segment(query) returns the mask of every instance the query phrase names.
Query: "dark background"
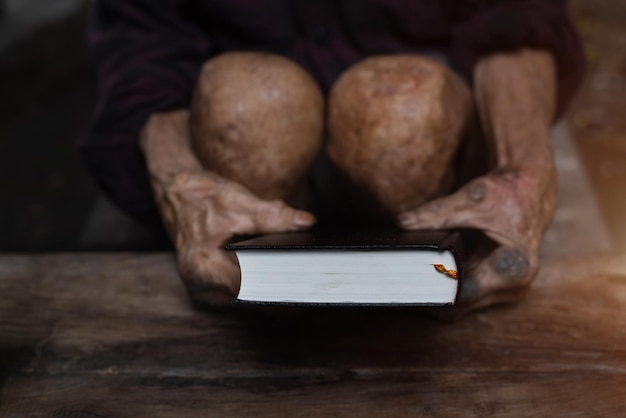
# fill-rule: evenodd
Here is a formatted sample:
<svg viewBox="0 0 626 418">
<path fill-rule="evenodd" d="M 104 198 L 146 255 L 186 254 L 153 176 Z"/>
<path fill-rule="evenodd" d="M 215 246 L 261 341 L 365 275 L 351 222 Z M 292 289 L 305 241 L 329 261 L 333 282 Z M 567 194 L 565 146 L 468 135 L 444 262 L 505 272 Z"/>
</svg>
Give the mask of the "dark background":
<svg viewBox="0 0 626 418">
<path fill-rule="evenodd" d="M 3 6 L 0 24 L 0 252 L 43 251 L 151 249 L 163 247 L 163 243 L 108 203 L 99 192 L 83 166 L 75 146 L 76 141 L 88 128 L 96 100 L 95 77 L 86 43 L 85 33 L 92 2 L 84 0 L 0 0 Z"/>
<path fill-rule="evenodd" d="M 11 252 L 93 250 L 147 250 L 163 248 L 163 242 L 113 208 L 98 191 L 83 167 L 75 148 L 75 142 L 88 128 L 96 99 L 94 71 L 90 63 L 84 34 L 91 2 L 87 0 L 1 0 L 0 28 L 0 252 Z M 589 62 L 589 72 L 577 97 L 566 116 L 575 142 L 597 196 L 603 216 L 612 234 L 612 240 L 618 249 L 626 249 L 626 140 L 626 44 L 626 3 L 622 0 L 605 0 L 595 1 L 575 0 L 570 3 L 573 18 L 584 40 Z"/>
</svg>

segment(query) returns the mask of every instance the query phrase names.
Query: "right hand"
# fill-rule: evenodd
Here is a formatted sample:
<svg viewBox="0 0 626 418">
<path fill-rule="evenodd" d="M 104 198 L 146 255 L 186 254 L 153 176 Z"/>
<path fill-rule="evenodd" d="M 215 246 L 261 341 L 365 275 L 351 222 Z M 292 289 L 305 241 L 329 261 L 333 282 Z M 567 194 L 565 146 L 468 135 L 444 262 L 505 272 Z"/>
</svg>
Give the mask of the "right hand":
<svg viewBox="0 0 626 418">
<path fill-rule="evenodd" d="M 240 283 L 240 270 L 234 254 L 224 251 L 223 245 L 236 234 L 262 234 L 302 230 L 311 227 L 315 221 L 314 216 L 308 212 L 291 208 L 281 201 L 267 201 L 259 199 L 244 187 L 210 172 L 194 169 L 181 172 L 175 175 L 169 184 L 162 187 L 157 200 L 163 219 L 177 250 L 177 261 L 179 272 L 195 304 L 214 306 L 225 306 L 238 294 Z"/>
<path fill-rule="evenodd" d="M 292 231 L 305 229 L 313 225 L 315 218 L 310 213 L 291 208 L 281 201 L 269 201 L 261 200 L 244 187 L 204 169 L 190 148 L 189 111 L 183 109 L 164 113 L 154 114 L 148 120 L 141 132 L 139 145 L 145 156 L 154 194 L 165 225 L 176 247 L 179 272 L 195 304 L 214 306 L 226 306 L 238 293 L 240 282 L 240 271 L 235 256 L 223 250 L 223 245 L 236 234 L 255 234 Z"/>
</svg>

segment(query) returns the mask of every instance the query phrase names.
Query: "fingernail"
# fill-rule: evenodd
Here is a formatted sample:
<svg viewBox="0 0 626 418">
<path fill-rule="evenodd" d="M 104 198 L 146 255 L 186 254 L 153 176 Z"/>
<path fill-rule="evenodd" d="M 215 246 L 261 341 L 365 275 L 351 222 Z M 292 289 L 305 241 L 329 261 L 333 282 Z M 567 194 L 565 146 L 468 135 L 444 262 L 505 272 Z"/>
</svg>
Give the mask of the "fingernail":
<svg viewBox="0 0 626 418">
<path fill-rule="evenodd" d="M 409 226 L 415 223 L 416 222 L 416 218 L 414 214 L 412 213 L 403 213 L 398 216 L 397 219 L 401 226 Z"/>
<path fill-rule="evenodd" d="M 306 226 L 310 226 L 315 222 L 315 218 L 310 214 L 306 212 L 297 212 L 294 218 L 293 222 L 296 226 L 300 226 L 304 227 Z"/>
</svg>

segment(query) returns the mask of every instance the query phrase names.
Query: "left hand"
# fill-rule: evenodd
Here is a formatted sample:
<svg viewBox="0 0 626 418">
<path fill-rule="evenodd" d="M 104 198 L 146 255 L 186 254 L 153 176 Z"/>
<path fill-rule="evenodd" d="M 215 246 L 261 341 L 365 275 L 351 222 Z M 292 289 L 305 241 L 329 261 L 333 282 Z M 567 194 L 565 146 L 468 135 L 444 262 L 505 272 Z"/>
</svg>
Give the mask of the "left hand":
<svg viewBox="0 0 626 418">
<path fill-rule="evenodd" d="M 551 221 L 556 199 L 556 175 L 553 163 L 522 166 L 504 166 L 484 176 L 474 179 L 452 195 L 431 201 L 411 211 L 404 212 L 398 216 L 398 222 L 401 227 L 408 230 L 465 228 L 478 229 L 496 243 L 494 250 L 470 262 L 464 273 L 457 303 L 461 313 L 496 304 L 515 302 L 521 298 L 537 273 L 539 264 L 539 249 L 543 233 Z"/>
</svg>

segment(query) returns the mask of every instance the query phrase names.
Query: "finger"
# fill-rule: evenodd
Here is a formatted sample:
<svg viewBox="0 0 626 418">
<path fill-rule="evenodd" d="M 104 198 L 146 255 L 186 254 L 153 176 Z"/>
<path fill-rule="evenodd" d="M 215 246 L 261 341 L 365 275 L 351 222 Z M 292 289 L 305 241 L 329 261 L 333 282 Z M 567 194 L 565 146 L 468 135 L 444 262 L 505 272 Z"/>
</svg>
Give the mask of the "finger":
<svg viewBox="0 0 626 418">
<path fill-rule="evenodd" d="M 478 210 L 479 204 L 485 199 L 486 191 L 486 186 L 483 180 L 475 180 L 452 195 L 434 200 L 423 205 L 414 210 L 404 212 L 397 216 L 397 223 L 401 228 L 410 230 L 425 229 L 470 228 L 483 228 L 485 223 L 482 216 L 485 210 Z"/>
<path fill-rule="evenodd" d="M 231 259 L 224 250 L 217 248 L 211 248 L 204 246 L 188 246 L 179 250 L 177 254 L 178 268 L 180 275 L 191 294 L 202 293 L 206 295 L 215 294 L 217 298 L 223 299 L 222 295 L 225 295 L 231 299 L 238 294 L 240 283 L 240 270 L 236 262 Z"/>
<path fill-rule="evenodd" d="M 271 202 L 265 202 L 257 211 L 255 215 L 258 231 L 260 233 L 266 233 L 301 230 L 309 228 L 315 224 L 315 217 L 309 212 L 292 208 L 280 201 L 273 201 Z"/>
<path fill-rule="evenodd" d="M 459 305 L 468 305 L 473 307 L 482 306 L 487 302 L 491 304 L 496 303 L 498 294 L 502 295 L 506 292 L 525 288 L 530 283 L 536 272 L 536 265 L 524 253 L 516 248 L 501 246 L 495 250 L 475 267 L 470 269 L 462 278 L 458 301 Z"/>
<path fill-rule="evenodd" d="M 316 221 L 314 215 L 306 211 L 298 210 L 290 207 L 281 201 L 261 201 L 249 215 L 247 222 L 243 222 L 235 226 L 235 233 L 240 234 L 271 233 L 294 231 L 310 228 Z"/>
</svg>

